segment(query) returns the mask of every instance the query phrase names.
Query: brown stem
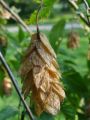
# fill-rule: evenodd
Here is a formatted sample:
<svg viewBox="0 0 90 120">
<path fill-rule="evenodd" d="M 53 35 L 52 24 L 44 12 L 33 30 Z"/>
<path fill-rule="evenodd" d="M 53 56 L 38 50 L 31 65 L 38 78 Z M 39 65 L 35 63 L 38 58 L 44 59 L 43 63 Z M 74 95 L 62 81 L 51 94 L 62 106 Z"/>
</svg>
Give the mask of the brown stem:
<svg viewBox="0 0 90 120">
<path fill-rule="evenodd" d="M 37 9 L 36 20 L 37 32 L 39 35 L 39 31 L 38 22 L 40 10 L 42 9 L 43 1 L 44 0 L 41 0 L 40 6 L 38 10 Z"/>
</svg>

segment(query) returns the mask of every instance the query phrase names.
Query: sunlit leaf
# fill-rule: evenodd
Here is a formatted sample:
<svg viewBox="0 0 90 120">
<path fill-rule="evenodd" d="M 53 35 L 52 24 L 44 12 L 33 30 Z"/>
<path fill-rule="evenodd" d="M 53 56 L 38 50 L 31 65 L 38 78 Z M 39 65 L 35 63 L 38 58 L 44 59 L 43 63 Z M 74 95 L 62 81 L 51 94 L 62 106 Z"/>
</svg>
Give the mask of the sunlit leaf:
<svg viewBox="0 0 90 120">
<path fill-rule="evenodd" d="M 66 22 L 65 19 L 62 19 L 54 25 L 51 31 L 49 37 L 50 35 L 50 40 L 51 44 L 53 47 L 56 52 L 58 48 L 59 50 L 59 44 L 60 40 L 63 36 L 64 33 L 65 23 Z"/>
<path fill-rule="evenodd" d="M 19 27 L 18 35 L 19 41 L 23 41 L 25 37 L 25 33 L 21 27 Z"/>
</svg>

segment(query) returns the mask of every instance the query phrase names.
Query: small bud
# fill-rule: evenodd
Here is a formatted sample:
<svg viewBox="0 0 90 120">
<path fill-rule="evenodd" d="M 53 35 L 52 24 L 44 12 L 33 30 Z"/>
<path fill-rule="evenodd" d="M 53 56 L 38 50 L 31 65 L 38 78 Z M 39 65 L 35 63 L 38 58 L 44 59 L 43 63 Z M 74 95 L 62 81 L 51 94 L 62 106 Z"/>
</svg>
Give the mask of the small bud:
<svg viewBox="0 0 90 120">
<path fill-rule="evenodd" d="M 12 91 L 12 87 L 10 78 L 6 77 L 5 77 L 3 81 L 3 90 L 5 94 L 5 95 L 9 96 L 10 95 Z"/>
</svg>

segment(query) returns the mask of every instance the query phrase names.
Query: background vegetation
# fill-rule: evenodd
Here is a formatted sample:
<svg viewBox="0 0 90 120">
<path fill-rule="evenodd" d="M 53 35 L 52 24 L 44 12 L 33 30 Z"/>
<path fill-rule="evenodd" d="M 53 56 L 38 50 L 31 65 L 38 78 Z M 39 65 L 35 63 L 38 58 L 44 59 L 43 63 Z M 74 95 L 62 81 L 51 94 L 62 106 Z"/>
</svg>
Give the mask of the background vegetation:
<svg viewBox="0 0 90 120">
<path fill-rule="evenodd" d="M 83 12 L 86 16 L 86 11 L 85 6 L 82 0 L 77 1 L 79 8 L 80 6 L 80 10 L 75 12 L 66 0 L 44 0 L 44 3 L 41 11 L 39 16 L 40 16 L 39 24 L 44 26 L 51 25 L 52 29 L 48 31 L 44 29 L 46 27 L 43 27 L 43 31 L 40 31 L 46 34 L 49 39 L 51 44 L 57 55 L 57 60 L 60 66 L 60 69 L 62 73 L 62 83 L 63 83 L 66 94 L 66 98 L 62 105 L 61 104 L 61 109 L 57 116 L 52 116 L 46 113 L 44 113 L 39 117 L 36 118 L 39 120 L 47 120 L 45 119 L 52 120 L 89 120 L 90 118 L 90 55 L 89 40 L 90 36 L 89 33 L 89 29 L 81 20 L 77 15 L 77 13 Z M 20 87 L 21 87 L 21 80 L 19 75 L 17 71 L 18 71 L 21 63 L 24 52 L 27 48 L 28 44 L 29 44 L 31 39 L 28 33 L 27 33 L 18 25 L 12 20 L 7 20 L 1 17 L 0 18 L 0 40 L 1 42 L 3 36 L 3 47 L 1 43 L 0 44 L 0 48 L 5 56 L 6 60 L 10 67 Z M 10 90 L 12 94 L 7 94 L 4 89 L 3 84 L 5 77 L 9 77 L 8 76 L 4 68 L 3 68 L 1 62 L 0 64 L 0 120 L 18 120 L 18 116 L 20 116 L 22 109 L 23 111 L 23 107 L 21 108 L 21 112 L 18 108 L 19 99 L 15 90 L 14 89 L 13 85 L 11 84 L 12 88 Z M 36 11 L 40 5 L 40 1 L 38 0 L 7 0 L 6 2 L 10 5 L 12 9 L 18 13 L 23 19 L 26 23 L 30 24 L 28 25 L 36 24 Z M 75 34 L 74 39 L 79 42 L 77 46 L 77 43 L 75 43 L 77 47 L 69 46 L 68 47 L 68 43 L 70 39 L 71 39 L 73 34 Z M 12 32 L 11 32 L 7 30 L 9 26 L 13 25 L 12 30 Z M 18 28 L 18 32 L 13 32 L 13 30 L 16 25 Z M 33 111 L 33 109 L 31 106 L 31 110 Z M 28 119 L 28 116 L 26 116 L 26 119 Z M 89 5 L 90 1 L 88 0 Z"/>
</svg>

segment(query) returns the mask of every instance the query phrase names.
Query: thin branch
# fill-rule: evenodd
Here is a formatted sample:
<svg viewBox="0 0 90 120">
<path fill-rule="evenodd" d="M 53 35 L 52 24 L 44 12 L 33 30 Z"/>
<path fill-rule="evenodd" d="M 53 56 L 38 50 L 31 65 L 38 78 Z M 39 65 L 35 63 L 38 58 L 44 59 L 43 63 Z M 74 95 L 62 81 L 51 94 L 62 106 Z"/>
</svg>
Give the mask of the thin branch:
<svg viewBox="0 0 90 120">
<path fill-rule="evenodd" d="M 83 0 L 86 8 L 87 14 L 87 19 L 89 24 L 90 24 L 90 20 L 88 14 L 89 6 L 87 1 L 85 0 Z"/>
<path fill-rule="evenodd" d="M 0 59 L 7 72 L 10 77 L 13 84 L 17 92 L 17 93 L 21 100 L 30 118 L 30 120 L 35 120 L 35 119 L 32 113 L 25 100 L 24 99 L 24 98 L 21 93 L 19 89 L 16 81 L 13 74 L 12 73 L 4 58 L 1 52 L 0 53 Z"/>
<path fill-rule="evenodd" d="M 83 0 L 85 4 L 87 10 L 88 8 L 89 10 L 89 6 L 87 1 L 85 0 Z"/>
<path fill-rule="evenodd" d="M 43 0 L 41 0 L 40 6 L 38 10 L 37 9 L 36 20 L 37 32 L 39 35 L 39 28 L 38 24 L 39 18 L 39 14 L 42 8 L 43 4 Z"/>
<path fill-rule="evenodd" d="M 90 27 L 90 25 L 83 13 L 79 12 L 81 13 L 78 14 L 85 24 L 89 27 Z M 79 8 L 77 4 L 73 1 L 72 0 L 68 0 L 68 3 L 69 1 L 70 5 L 72 5 L 72 6 L 75 10 L 79 10 Z"/>
<path fill-rule="evenodd" d="M 68 0 L 69 3 L 73 6 L 75 10 L 78 10 L 79 8 L 77 4 L 72 0 Z"/>
<path fill-rule="evenodd" d="M 0 0 L 0 3 L 3 7 L 5 9 L 13 16 L 14 20 L 15 20 L 23 26 L 26 31 L 30 34 L 32 34 L 32 33 L 29 28 L 25 23 L 15 12 L 11 10 L 7 4 L 2 0 Z"/>
</svg>

